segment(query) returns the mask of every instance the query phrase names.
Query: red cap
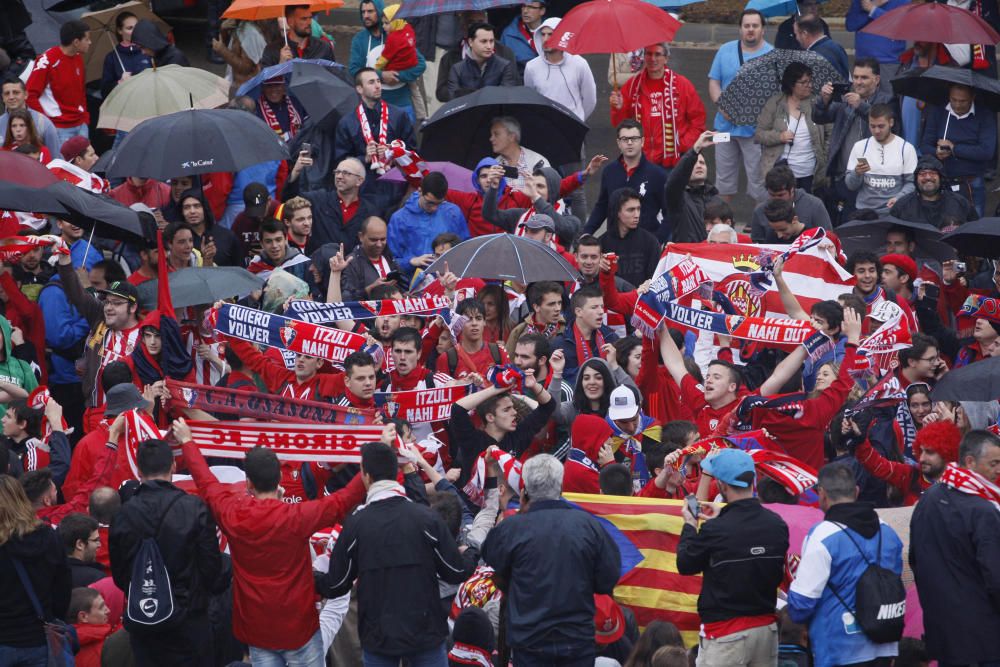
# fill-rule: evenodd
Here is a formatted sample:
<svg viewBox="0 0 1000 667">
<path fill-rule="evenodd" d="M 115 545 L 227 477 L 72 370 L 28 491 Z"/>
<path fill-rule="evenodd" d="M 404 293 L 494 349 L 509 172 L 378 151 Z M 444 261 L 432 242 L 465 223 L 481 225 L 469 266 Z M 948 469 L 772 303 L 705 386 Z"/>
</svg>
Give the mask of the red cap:
<svg viewBox="0 0 1000 667">
<path fill-rule="evenodd" d="M 64 160 L 70 162 L 84 153 L 91 144 L 88 138 L 77 135 L 67 140 L 61 145 L 60 150 Z"/>
<path fill-rule="evenodd" d="M 917 267 L 914 259 L 906 255 L 895 253 L 883 255 L 880 260 L 883 265 L 893 265 L 902 273 L 908 274 L 911 282 L 917 278 Z"/>
<path fill-rule="evenodd" d="M 624 616 L 619 606 L 609 595 L 595 594 L 594 598 L 595 606 L 595 642 L 600 645 L 607 645 L 616 642 L 623 636 L 625 629 L 625 623 Z"/>
</svg>

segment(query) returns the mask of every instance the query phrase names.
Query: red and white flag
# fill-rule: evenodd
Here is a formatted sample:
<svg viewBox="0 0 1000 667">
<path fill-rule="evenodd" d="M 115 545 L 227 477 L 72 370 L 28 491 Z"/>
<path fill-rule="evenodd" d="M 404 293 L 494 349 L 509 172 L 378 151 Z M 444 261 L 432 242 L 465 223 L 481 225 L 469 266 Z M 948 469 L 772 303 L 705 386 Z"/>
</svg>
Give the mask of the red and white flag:
<svg viewBox="0 0 1000 667">
<path fill-rule="evenodd" d="M 785 251 L 786 245 L 720 244 L 699 243 L 688 244 L 669 243 L 665 249 L 654 275 L 658 275 L 682 261 L 689 255 L 715 284 L 714 289 L 723 293 L 743 316 L 787 317 L 776 288 L 772 286 L 761 298 L 751 289 L 750 274 L 760 269 L 765 257 L 772 257 Z M 807 312 L 818 301 L 835 299 L 840 295 L 853 289 L 854 279 L 836 260 L 835 252 L 822 244 L 792 255 L 785 264 L 782 276 Z"/>
</svg>

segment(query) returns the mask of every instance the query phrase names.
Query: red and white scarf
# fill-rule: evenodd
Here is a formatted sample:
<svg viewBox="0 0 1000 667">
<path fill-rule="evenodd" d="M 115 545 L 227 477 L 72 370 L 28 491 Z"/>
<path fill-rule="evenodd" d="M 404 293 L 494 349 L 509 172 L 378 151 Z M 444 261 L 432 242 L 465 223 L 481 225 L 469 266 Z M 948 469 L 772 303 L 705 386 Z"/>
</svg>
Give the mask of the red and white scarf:
<svg viewBox="0 0 1000 667">
<path fill-rule="evenodd" d="M 558 323 L 543 325 L 536 322 L 535 313 L 531 313 L 525 320 L 525 327 L 522 334 L 537 333 L 542 335 L 547 339 L 551 340 L 556 334 L 558 330 Z"/>
<path fill-rule="evenodd" d="M 291 140 L 298 132 L 302 125 L 302 118 L 292 102 L 286 97 L 286 106 L 288 110 L 289 128 L 287 131 L 283 130 L 275 112 L 270 103 L 262 93 L 258 100 L 258 108 L 265 123 L 279 136 L 286 142 Z"/>
<path fill-rule="evenodd" d="M 482 667 L 493 667 L 492 657 L 486 650 L 482 648 L 460 642 L 455 642 L 447 657 L 450 664 L 451 663 L 462 665 L 472 665 Z"/>
<path fill-rule="evenodd" d="M 110 192 L 110 183 L 105 179 L 86 171 L 81 168 L 62 159 L 53 159 L 46 166 L 56 177 L 73 185 L 97 194 L 106 194 Z"/>
<path fill-rule="evenodd" d="M 70 255 L 70 251 L 64 242 L 58 237 L 49 235 L 41 236 L 14 236 L 3 239 L 5 243 L 0 246 L 0 261 L 11 262 L 16 262 L 27 253 L 37 248 L 42 247 L 54 246 L 53 253 L 58 254 Z"/>
<path fill-rule="evenodd" d="M 575 321 L 573 327 L 573 334 L 575 343 L 577 358 L 577 367 L 581 366 L 588 360 L 594 356 L 590 347 L 589 341 L 584 339 Z M 599 356 L 604 357 L 605 353 L 603 349 L 606 342 L 599 328 L 594 332 L 595 340 L 595 345 Z"/>
<path fill-rule="evenodd" d="M 678 159 L 680 155 L 677 139 L 677 124 L 675 119 L 677 109 L 674 79 L 674 73 L 669 70 L 665 70 L 663 80 L 663 94 L 659 99 L 657 104 L 661 125 L 660 137 L 663 160 Z M 649 79 L 647 71 L 643 70 L 638 76 L 633 77 L 625 84 L 623 92 L 631 97 L 636 120 L 646 126 L 643 116 L 642 98 L 649 98 L 652 104 L 652 98 L 646 88 L 645 83 Z M 648 145 L 648 154 L 654 154 L 653 145 Z M 651 135 L 647 141 L 655 142 L 656 138 Z"/>
<path fill-rule="evenodd" d="M 361 444 L 380 440 L 383 427 L 377 424 L 312 424 L 280 423 L 253 421 L 189 421 L 193 439 L 205 456 L 242 459 L 251 448 L 261 446 L 272 449 L 280 461 L 300 461 L 339 463 L 361 463 Z"/>
<path fill-rule="evenodd" d="M 429 165 L 415 151 L 408 149 L 402 140 L 394 140 L 389 145 L 386 157 L 386 163 L 394 163 L 406 179 L 409 184 L 415 187 L 419 187 L 423 179 L 431 170 Z M 388 123 L 384 120 L 383 127 Z"/>
<path fill-rule="evenodd" d="M 1000 487 L 993 483 L 974 471 L 961 468 L 953 462 L 947 465 L 939 480 L 943 484 L 965 494 L 979 497 L 992 503 L 996 509 L 1000 512 Z"/>
<path fill-rule="evenodd" d="M 374 142 L 379 146 L 386 146 L 389 121 L 388 106 L 384 101 L 380 101 L 380 124 L 378 138 L 376 142 L 369 123 L 363 102 L 357 106 L 356 112 L 359 122 L 363 140 L 366 146 Z M 377 151 L 371 158 L 370 168 L 380 174 L 384 174 L 389 165 L 389 161 L 380 157 Z"/>
</svg>

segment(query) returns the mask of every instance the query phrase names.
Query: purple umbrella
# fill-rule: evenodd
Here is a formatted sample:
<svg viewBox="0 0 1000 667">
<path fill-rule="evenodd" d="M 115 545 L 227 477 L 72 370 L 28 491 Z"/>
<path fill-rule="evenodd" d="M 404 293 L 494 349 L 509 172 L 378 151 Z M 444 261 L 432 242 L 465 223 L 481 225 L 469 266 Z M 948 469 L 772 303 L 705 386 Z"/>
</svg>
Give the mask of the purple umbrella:
<svg viewBox="0 0 1000 667">
<path fill-rule="evenodd" d="M 426 162 L 431 171 L 443 173 L 447 180 L 449 188 L 455 190 L 463 192 L 475 192 L 471 181 L 472 171 L 448 161 L 432 162 Z M 381 180 L 402 182 L 406 180 L 397 166 L 378 178 Z"/>
</svg>

